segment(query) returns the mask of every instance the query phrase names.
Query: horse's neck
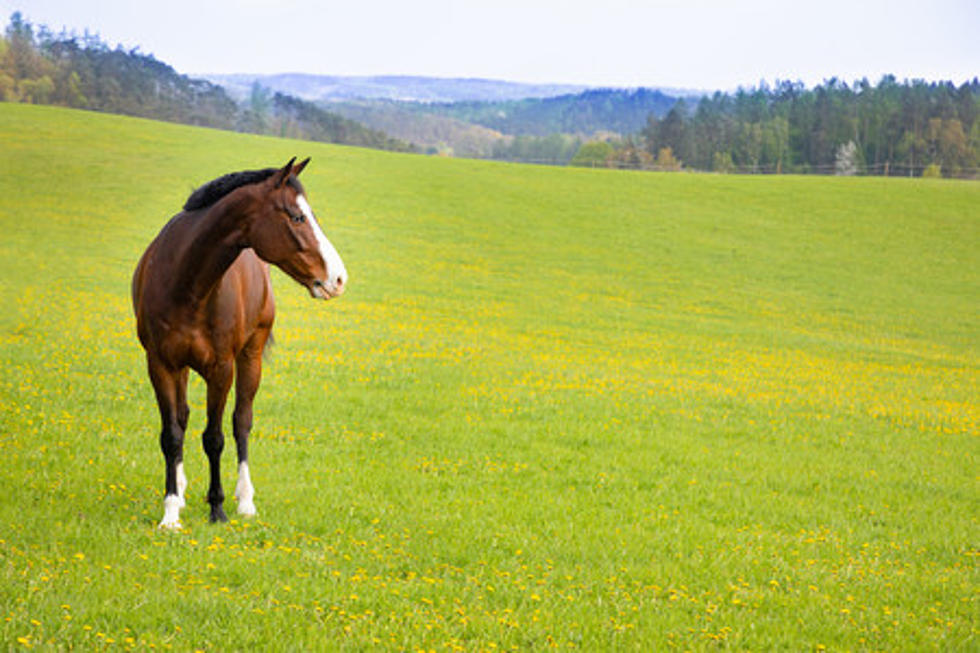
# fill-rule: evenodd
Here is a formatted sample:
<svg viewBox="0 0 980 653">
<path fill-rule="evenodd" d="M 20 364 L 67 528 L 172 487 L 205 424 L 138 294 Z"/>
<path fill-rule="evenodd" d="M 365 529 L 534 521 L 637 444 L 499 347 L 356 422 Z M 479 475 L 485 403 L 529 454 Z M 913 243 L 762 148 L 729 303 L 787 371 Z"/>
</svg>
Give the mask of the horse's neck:
<svg viewBox="0 0 980 653">
<path fill-rule="evenodd" d="M 174 286 L 177 300 L 192 307 L 200 305 L 207 297 L 243 249 L 243 233 L 244 217 L 235 202 L 220 201 L 204 213 L 192 219 L 196 220 L 191 229 L 192 239 L 179 256 L 177 281 Z"/>
</svg>

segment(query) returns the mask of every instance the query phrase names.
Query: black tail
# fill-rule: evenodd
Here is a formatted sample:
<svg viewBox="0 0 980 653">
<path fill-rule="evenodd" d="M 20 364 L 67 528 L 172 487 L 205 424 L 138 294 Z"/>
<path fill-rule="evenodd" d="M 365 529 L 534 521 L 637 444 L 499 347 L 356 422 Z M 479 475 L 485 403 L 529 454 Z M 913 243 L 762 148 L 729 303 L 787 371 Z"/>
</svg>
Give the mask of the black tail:
<svg viewBox="0 0 980 653">
<path fill-rule="evenodd" d="M 274 336 L 272 331 L 270 330 L 268 337 L 265 343 L 262 356 L 264 360 L 268 362 L 270 359 L 272 354 L 272 350 L 275 344 Z"/>
</svg>

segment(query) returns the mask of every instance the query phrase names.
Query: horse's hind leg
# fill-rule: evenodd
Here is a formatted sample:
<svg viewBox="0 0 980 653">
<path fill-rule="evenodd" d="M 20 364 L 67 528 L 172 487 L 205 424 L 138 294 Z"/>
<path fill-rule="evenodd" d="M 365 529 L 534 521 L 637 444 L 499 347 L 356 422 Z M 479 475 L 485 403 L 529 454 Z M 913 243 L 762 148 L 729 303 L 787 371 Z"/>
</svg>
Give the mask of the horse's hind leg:
<svg viewBox="0 0 980 653">
<path fill-rule="evenodd" d="M 235 493 L 238 503 L 238 514 L 246 516 L 256 515 L 254 500 L 254 488 L 251 482 L 248 461 L 248 441 L 253 419 L 253 402 L 261 378 L 262 350 L 267 334 L 256 335 L 251 344 L 241 351 L 236 362 L 236 401 L 233 416 L 233 430 L 237 450 L 239 475 Z"/>
<path fill-rule="evenodd" d="M 209 460 L 210 474 L 210 484 L 207 498 L 211 511 L 210 522 L 223 522 L 228 520 L 223 509 L 224 496 L 220 475 L 220 459 L 224 445 L 224 435 L 222 429 L 222 419 L 228 392 L 232 383 L 233 369 L 232 361 L 219 363 L 210 369 L 207 376 L 207 424 L 203 436 L 203 446 Z"/>
<path fill-rule="evenodd" d="M 178 417 L 178 404 L 180 373 L 170 369 L 159 361 L 148 357 L 148 371 L 156 396 L 162 423 L 160 442 L 166 465 L 165 484 L 164 516 L 159 526 L 163 528 L 180 529 L 179 509 L 184 505 L 178 487 L 178 466 L 182 457 L 184 430 Z"/>
<path fill-rule="evenodd" d="M 189 408 L 187 400 L 187 388 L 189 372 L 189 368 L 184 368 L 180 373 L 177 382 L 177 421 L 182 433 L 186 433 L 189 417 Z M 184 466 L 182 458 L 182 446 L 179 451 L 176 466 L 176 479 L 177 493 L 180 500 L 181 507 L 185 506 L 185 496 L 187 484 L 187 479 L 184 470 Z"/>
</svg>

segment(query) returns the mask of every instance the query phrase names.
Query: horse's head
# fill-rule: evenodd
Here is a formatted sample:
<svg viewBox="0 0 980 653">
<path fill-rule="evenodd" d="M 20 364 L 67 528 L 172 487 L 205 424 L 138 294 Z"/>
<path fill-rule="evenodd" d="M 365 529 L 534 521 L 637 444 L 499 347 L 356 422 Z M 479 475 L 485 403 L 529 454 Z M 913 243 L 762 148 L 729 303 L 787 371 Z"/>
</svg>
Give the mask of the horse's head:
<svg viewBox="0 0 980 653">
<path fill-rule="evenodd" d="M 344 292 L 347 282 L 347 273 L 341 258 L 321 229 L 305 196 L 305 192 L 297 177 L 309 162 L 309 158 L 294 166 L 295 157 L 259 187 L 264 199 L 250 221 L 248 232 L 248 243 L 261 258 L 275 265 L 308 289 L 313 297 L 323 299 L 335 298 Z"/>
</svg>

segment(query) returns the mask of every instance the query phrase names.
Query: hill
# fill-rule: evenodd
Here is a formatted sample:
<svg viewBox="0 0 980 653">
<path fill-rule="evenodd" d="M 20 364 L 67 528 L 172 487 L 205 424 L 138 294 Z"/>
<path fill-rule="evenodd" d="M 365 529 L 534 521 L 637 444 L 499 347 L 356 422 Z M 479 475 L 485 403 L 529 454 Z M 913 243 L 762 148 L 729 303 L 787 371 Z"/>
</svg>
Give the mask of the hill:
<svg viewBox="0 0 980 653">
<path fill-rule="evenodd" d="M 134 49 L 112 48 L 95 36 L 63 33 L 57 36 L 45 27 L 35 27 L 15 11 L 4 35 L 0 37 L 0 101 L 51 104 L 223 129 L 275 135 L 401 151 L 412 150 L 411 146 L 309 103 L 281 93 L 258 94 L 246 105 L 240 106 L 218 85 L 179 74 L 170 66 Z"/>
<path fill-rule="evenodd" d="M 447 103 L 467 101 L 494 102 L 577 93 L 586 90 L 587 86 L 558 84 L 532 84 L 474 78 L 439 78 L 415 76 L 338 76 L 301 73 L 283 73 L 270 75 L 246 74 L 202 74 L 202 78 L 224 87 L 234 96 L 240 99 L 248 97 L 255 83 L 272 90 L 314 102 L 342 102 L 356 100 L 376 100 L 418 102 L 440 102 Z"/>
<path fill-rule="evenodd" d="M 458 156 L 558 163 L 568 163 L 583 140 L 598 134 L 604 138 L 633 135 L 643 129 L 651 118 L 662 118 L 675 104 L 676 98 L 648 89 L 621 90 L 599 89 L 572 95 L 497 102 L 424 103 L 369 100 L 323 103 L 323 107 L 362 124 L 433 151 L 449 151 Z"/>
<path fill-rule="evenodd" d="M 584 650 L 749 649 L 967 649 L 975 638 L 978 392 L 977 265 L 979 184 L 945 180 L 664 174 L 514 165 L 407 155 L 234 133 L 60 108 L 0 104 L 0 427 L 0 614 L 0 642 L 52 650 L 101 648 L 262 650 L 286 645 L 302 650 L 575 648 Z M 198 184 L 233 170 L 280 164 L 295 155 L 313 157 L 303 176 L 313 207 L 351 274 L 347 295 L 325 306 L 277 271 L 277 348 L 265 367 L 250 451 L 259 517 L 213 528 L 206 522 L 203 387 L 194 379 L 185 461 L 190 483 L 182 533 L 157 532 L 163 494 L 157 415 L 129 304 L 129 277 L 144 247 Z M 227 446 L 226 483 L 235 458 Z"/>
<path fill-rule="evenodd" d="M 401 76 L 377 77 L 350 77 L 290 73 L 277 75 L 205 75 L 206 79 L 223 87 L 234 97 L 245 103 L 260 89 L 287 94 L 316 103 L 323 109 L 432 151 L 448 151 L 458 156 L 487 158 L 506 150 L 505 158 L 511 158 L 513 136 L 545 138 L 560 134 L 586 138 L 598 134 L 634 135 L 645 128 L 650 117 L 663 118 L 682 94 L 694 98 L 698 93 L 691 91 L 648 89 L 592 89 L 582 86 L 560 85 L 534 85 L 482 79 L 449 79 Z M 570 153 L 557 162 L 565 163 L 574 152 Z M 539 149 L 537 159 L 548 148 Z"/>
<path fill-rule="evenodd" d="M 413 109 L 421 113 L 436 114 L 476 124 L 507 134 L 544 137 L 554 133 L 575 134 L 589 136 L 598 132 L 611 132 L 627 136 L 636 133 L 645 127 L 650 116 L 663 117 L 678 99 L 657 90 L 640 88 L 636 89 L 597 89 L 550 98 L 532 98 L 515 101 L 490 103 L 480 102 L 461 102 L 450 104 L 413 105 Z"/>
<path fill-rule="evenodd" d="M 398 139 L 415 144 L 430 153 L 447 152 L 455 156 L 474 158 L 492 158 L 496 145 L 508 139 L 501 132 L 451 117 L 418 111 L 411 103 L 376 101 L 363 101 L 335 102 L 325 105 L 332 112 L 376 130 L 380 130 Z"/>
</svg>

